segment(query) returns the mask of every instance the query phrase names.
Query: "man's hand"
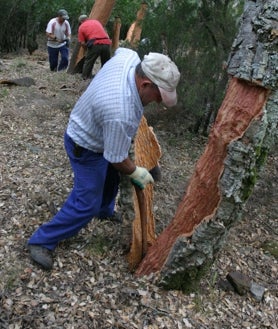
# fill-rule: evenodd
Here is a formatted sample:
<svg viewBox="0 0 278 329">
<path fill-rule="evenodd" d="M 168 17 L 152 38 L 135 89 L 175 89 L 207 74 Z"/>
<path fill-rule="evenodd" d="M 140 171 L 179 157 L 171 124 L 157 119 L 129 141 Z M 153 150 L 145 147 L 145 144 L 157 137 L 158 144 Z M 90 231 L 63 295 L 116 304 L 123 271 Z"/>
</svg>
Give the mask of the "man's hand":
<svg viewBox="0 0 278 329">
<path fill-rule="evenodd" d="M 68 37 L 65 39 L 66 43 L 66 47 L 70 47 L 71 41 L 72 40 Z"/>
<path fill-rule="evenodd" d="M 131 179 L 132 183 L 138 186 L 142 189 L 144 189 L 147 184 L 150 183 L 154 183 L 153 177 L 151 175 L 147 169 L 143 167 L 139 167 L 137 165 L 135 171 L 131 174 L 129 176 Z"/>
</svg>

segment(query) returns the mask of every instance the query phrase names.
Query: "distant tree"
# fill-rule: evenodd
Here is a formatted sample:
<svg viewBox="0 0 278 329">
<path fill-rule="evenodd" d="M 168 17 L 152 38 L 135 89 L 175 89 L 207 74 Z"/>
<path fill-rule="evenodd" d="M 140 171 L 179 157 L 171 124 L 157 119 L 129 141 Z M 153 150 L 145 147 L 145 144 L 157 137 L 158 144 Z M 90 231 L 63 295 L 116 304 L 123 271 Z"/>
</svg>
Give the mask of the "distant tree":
<svg viewBox="0 0 278 329">
<path fill-rule="evenodd" d="M 17 51 L 21 47 L 25 47 L 26 43 L 27 35 L 27 27 L 26 25 L 28 21 L 29 23 L 28 16 L 30 13 L 30 3 L 24 4 L 22 0 L 18 0 L 9 2 L 8 1 L 0 0 L 0 7 L 1 9 L 0 14 L 0 18 L 2 25 L 0 32 L 0 52 L 6 52 Z"/>
<path fill-rule="evenodd" d="M 150 51 L 166 52 L 178 65 L 181 71 L 181 81 L 179 85 L 179 100 L 185 110 L 186 115 L 183 119 L 188 121 L 188 113 L 192 115 L 193 119 L 192 131 L 207 134 L 207 128 L 222 100 L 224 95 L 223 91 L 227 81 L 227 76 L 223 68 L 228 57 L 231 45 L 236 33 L 238 19 L 242 11 L 243 0 L 223 0 L 213 1 L 209 0 L 193 1 L 183 0 L 179 1 L 160 1 L 155 5 L 149 6 L 149 10 L 143 24 L 142 38 L 146 41 L 138 48 L 141 56 Z"/>
<path fill-rule="evenodd" d="M 36 37 L 38 33 L 44 33 L 47 23 L 50 18 L 54 17 L 59 9 L 64 8 L 68 11 L 73 32 L 77 30 L 79 15 L 90 10 L 92 1 L 88 0 L 78 1 L 80 0 L 50 0 L 46 1 L 34 0 L 0 0 L 0 17 L 2 25 L 0 32 L 0 53 L 17 51 L 21 48 L 28 48 L 29 52 L 31 53 L 37 48 Z"/>
</svg>

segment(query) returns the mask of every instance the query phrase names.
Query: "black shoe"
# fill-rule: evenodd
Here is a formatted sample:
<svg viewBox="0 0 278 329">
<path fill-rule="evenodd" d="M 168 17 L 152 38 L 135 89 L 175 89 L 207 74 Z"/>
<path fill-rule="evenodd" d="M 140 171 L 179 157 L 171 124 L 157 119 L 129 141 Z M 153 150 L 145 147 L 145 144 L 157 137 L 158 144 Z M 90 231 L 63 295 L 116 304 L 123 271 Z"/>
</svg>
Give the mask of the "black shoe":
<svg viewBox="0 0 278 329">
<path fill-rule="evenodd" d="M 105 220 L 117 223 L 122 223 L 123 221 L 122 214 L 119 212 L 114 212 L 112 216 L 103 218 L 98 218 L 101 220 Z"/>
<path fill-rule="evenodd" d="M 43 247 L 39 245 L 33 245 L 31 244 L 27 246 L 30 253 L 31 258 L 37 263 L 47 270 L 51 270 L 53 267 L 53 263 L 52 252 L 46 248 Z"/>
</svg>

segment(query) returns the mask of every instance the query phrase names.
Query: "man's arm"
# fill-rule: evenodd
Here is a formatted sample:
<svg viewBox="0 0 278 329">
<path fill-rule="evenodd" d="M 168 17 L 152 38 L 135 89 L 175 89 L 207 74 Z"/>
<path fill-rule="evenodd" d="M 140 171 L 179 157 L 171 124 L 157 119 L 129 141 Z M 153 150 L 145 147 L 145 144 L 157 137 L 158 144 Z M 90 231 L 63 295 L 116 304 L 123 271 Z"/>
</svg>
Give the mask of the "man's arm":
<svg viewBox="0 0 278 329">
<path fill-rule="evenodd" d="M 130 158 L 128 158 L 119 163 L 112 163 L 113 167 L 117 170 L 123 174 L 128 175 L 132 174 L 135 171 L 136 167 L 136 166 Z"/>
<path fill-rule="evenodd" d="M 57 39 L 54 33 L 50 33 L 46 32 L 46 35 L 49 40 L 53 40 L 53 41 L 57 40 Z"/>
<path fill-rule="evenodd" d="M 115 168 L 117 170 L 124 174 L 128 175 L 131 179 L 132 183 L 139 187 L 140 189 L 144 189 L 148 183 L 154 183 L 154 180 L 152 176 L 149 171 L 145 168 L 136 166 L 130 158 L 126 159 L 120 163 L 114 163 L 112 164 Z"/>
</svg>

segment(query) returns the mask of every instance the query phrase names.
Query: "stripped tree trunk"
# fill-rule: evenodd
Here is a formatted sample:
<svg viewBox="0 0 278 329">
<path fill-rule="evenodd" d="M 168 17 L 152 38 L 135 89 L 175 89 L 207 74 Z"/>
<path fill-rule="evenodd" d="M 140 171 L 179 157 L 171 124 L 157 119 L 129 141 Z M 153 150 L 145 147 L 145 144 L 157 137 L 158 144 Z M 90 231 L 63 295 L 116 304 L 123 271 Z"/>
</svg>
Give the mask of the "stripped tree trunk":
<svg viewBox="0 0 278 329">
<path fill-rule="evenodd" d="M 106 25 L 108 21 L 115 3 L 115 0 L 96 0 L 92 8 L 89 18 L 99 20 L 102 24 L 104 26 Z M 72 54 L 68 70 L 67 72 L 71 74 L 80 73 L 82 72 L 83 62 L 84 62 L 85 50 L 81 47 L 79 42 L 77 42 Z"/>
<path fill-rule="evenodd" d="M 148 7 L 146 2 L 142 2 L 140 8 L 137 13 L 136 19 L 132 24 L 129 29 L 127 33 L 126 40 L 130 45 L 133 48 L 137 48 L 138 46 L 138 44 L 141 38 L 142 27 L 142 23 L 146 14 L 147 10 Z"/>
<path fill-rule="evenodd" d="M 120 17 L 116 17 L 113 25 L 113 29 L 112 44 L 112 51 L 115 51 L 119 46 L 119 42 L 121 26 L 121 19 Z"/>
<path fill-rule="evenodd" d="M 211 265 L 224 242 L 230 228 L 241 216 L 243 207 L 253 190 L 258 174 L 277 135 L 278 113 L 278 91 L 277 87 L 278 47 L 278 5 L 277 0 L 246 0 L 239 33 L 233 44 L 228 63 L 228 72 L 231 77 L 224 100 L 220 108 L 214 125 L 209 136 L 209 140 L 204 152 L 197 164 L 184 197 L 178 208 L 174 217 L 169 225 L 162 233 L 151 247 L 136 271 L 136 275 L 145 275 L 157 272 L 159 284 L 169 289 L 180 289 L 184 291 L 190 291 L 196 288 L 201 277 Z"/>
</svg>

